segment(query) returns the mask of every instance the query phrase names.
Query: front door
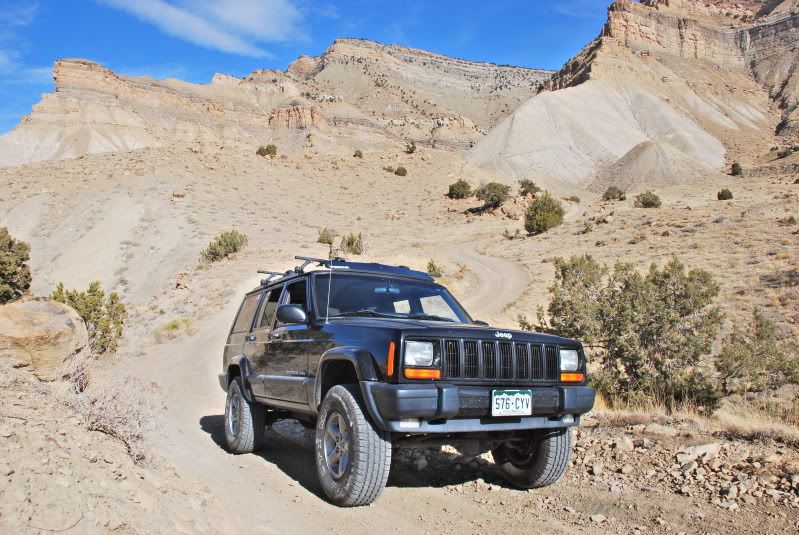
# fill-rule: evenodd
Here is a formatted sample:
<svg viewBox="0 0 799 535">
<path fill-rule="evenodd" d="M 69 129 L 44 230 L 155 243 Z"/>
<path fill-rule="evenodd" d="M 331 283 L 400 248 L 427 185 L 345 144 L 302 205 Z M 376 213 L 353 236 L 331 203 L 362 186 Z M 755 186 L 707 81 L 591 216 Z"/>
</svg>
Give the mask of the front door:
<svg viewBox="0 0 799 535">
<path fill-rule="evenodd" d="M 308 363 L 309 351 L 312 340 L 312 332 L 308 324 L 285 325 L 276 320 L 269 337 L 267 368 L 265 383 L 266 392 L 269 397 L 289 402 L 306 404 L 308 400 L 304 386 L 308 373 Z M 280 304 L 296 304 L 302 306 L 308 312 L 308 295 L 307 281 L 303 279 L 287 284 Z"/>
</svg>

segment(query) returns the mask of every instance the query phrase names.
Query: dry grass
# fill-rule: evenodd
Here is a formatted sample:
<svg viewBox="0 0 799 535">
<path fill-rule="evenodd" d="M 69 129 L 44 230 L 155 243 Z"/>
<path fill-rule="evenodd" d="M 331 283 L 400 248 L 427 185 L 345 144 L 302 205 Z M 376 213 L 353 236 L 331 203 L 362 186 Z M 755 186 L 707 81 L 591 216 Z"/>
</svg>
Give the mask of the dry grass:
<svg viewBox="0 0 799 535">
<path fill-rule="evenodd" d="M 98 379 L 91 373 L 94 356 L 88 351 L 81 351 L 66 361 L 62 374 L 64 379 L 62 397 L 65 404 L 77 413 L 88 430 L 101 432 L 114 438 L 123 443 L 134 462 L 140 462 L 145 459 L 144 433 L 152 419 L 149 413 L 145 390 L 139 382 L 127 377 L 115 377 L 106 381 Z"/>
</svg>

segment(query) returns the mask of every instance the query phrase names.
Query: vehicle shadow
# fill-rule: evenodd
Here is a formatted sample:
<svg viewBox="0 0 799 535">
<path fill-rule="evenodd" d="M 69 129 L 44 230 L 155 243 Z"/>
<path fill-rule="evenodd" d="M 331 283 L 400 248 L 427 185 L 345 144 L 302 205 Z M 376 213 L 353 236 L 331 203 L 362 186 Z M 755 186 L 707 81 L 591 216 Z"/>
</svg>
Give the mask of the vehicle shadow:
<svg viewBox="0 0 799 535">
<path fill-rule="evenodd" d="M 391 471 L 387 487 L 408 488 L 433 487 L 438 488 L 461 485 L 482 479 L 486 483 L 507 486 L 494 464 L 480 457 L 466 457 L 462 455 L 436 449 L 395 449 L 393 449 Z M 318 481 L 315 464 L 313 431 L 307 430 L 294 420 L 280 420 L 267 429 L 267 446 L 254 454 L 277 467 L 304 488 L 322 499 L 323 493 Z M 202 417 L 199 422 L 201 428 L 219 448 L 226 449 L 224 433 L 224 415 L 208 415 Z"/>
</svg>

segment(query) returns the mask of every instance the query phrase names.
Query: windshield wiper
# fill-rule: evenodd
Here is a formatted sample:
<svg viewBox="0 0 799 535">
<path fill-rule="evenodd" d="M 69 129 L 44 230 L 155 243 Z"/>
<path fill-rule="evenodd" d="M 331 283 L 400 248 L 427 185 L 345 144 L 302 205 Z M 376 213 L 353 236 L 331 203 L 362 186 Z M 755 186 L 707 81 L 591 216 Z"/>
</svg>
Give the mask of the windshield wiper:
<svg viewBox="0 0 799 535">
<path fill-rule="evenodd" d="M 363 310 L 342 312 L 334 315 L 329 316 L 329 318 L 342 317 L 374 317 L 397 318 L 401 318 L 405 316 L 402 316 L 378 312 L 366 309 L 361 309 Z"/>
<path fill-rule="evenodd" d="M 414 319 L 418 319 L 438 321 L 453 322 L 456 321 L 451 318 L 436 315 L 421 313 L 415 313 L 417 314 L 412 314 L 407 317 Z"/>
</svg>

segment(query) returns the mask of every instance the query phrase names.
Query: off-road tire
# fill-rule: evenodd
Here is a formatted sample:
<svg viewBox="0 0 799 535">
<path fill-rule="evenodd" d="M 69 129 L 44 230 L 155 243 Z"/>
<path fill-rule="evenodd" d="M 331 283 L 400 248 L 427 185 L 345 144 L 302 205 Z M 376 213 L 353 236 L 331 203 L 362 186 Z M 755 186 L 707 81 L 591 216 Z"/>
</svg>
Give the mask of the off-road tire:
<svg viewBox="0 0 799 535">
<path fill-rule="evenodd" d="M 378 430 L 365 412 L 360 393 L 357 385 L 336 385 L 328 391 L 321 405 L 316 427 L 315 450 L 316 467 L 323 491 L 330 501 L 339 506 L 351 507 L 367 505 L 377 499 L 383 491 L 389 474 L 392 448 L 388 433 Z M 344 422 L 348 429 L 348 464 L 339 477 L 335 477 L 328 464 L 328 458 L 325 452 L 325 439 L 328 424 L 330 420 Z"/>
<path fill-rule="evenodd" d="M 229 450 L 237 454 L 251 453 L 260 449 L 265 445 L 266 409 L 261 405 L 247 401 L 245 397 L 241 377 L 235 377 L 229 386 L 226 400 L 224 422 L 225 439 Z M 236 425 L 232 425 L 231 419 L 235 410 L 238 418 Z"/>
<path fill-rule="evenodd" d="M 551 485 L 560 479 L 565 473 L 569 465 L 572 448 L 571 432 L 569 428 L 534 431 L 529 438 L 529 454 L 526 458 L 506 442 L 492 449 L 492 455 L 497 466 L 505 479 L 512 484 L 521 488 L 537 488 Z"/>
</svg>

